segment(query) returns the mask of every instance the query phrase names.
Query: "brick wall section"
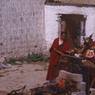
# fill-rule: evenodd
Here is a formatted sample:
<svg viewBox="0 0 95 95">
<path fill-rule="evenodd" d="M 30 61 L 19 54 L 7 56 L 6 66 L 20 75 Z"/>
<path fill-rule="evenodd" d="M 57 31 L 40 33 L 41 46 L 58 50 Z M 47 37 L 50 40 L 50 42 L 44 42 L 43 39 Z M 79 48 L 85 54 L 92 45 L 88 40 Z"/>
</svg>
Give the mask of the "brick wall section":
<svg viewBox="0 0 95 95">
<path fill-rule="evenodd" d="M 31 52 L 38 53 L 45 53 L 46 51 L 45 39 L 44 22 L 44 0 L 0 0 L 0 56 L 13 57 L 18 57 L 25 56 L 29 53 L 33 53 Z"/>
</svg>

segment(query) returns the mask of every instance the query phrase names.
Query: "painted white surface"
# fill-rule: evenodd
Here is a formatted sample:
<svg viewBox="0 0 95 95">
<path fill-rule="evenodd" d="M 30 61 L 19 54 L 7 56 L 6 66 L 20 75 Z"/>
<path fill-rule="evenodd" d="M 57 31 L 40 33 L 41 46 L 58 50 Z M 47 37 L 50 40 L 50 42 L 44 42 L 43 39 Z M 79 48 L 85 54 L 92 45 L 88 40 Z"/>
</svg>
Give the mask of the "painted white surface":
<svg viewBox="0 0 95 95">
<path fill-rule="evenodd" d="M 86 36 L 88 36 L 93 33 L 94 33 L 93 38 L 95 41 L 95 8 L 93 7 L 94 8 L 88 7 L 83 7 L 69 6 L 57 6 L 57 5 L 55 6 L 51 5 L 53 6 L 49 5 L 45 5 L 45 29 L 46 37 L 47 45 L 48 49 L 50 47 L 52 42 L 58 35 L 58 22 L 56 21 L 58 18 L 57 19 L 58 15 L 56 15 L 60 13 L 63 14 L 81 14 L 85 16 L 86 17 L 87 17 L 85 28 Z"/>
</svg>

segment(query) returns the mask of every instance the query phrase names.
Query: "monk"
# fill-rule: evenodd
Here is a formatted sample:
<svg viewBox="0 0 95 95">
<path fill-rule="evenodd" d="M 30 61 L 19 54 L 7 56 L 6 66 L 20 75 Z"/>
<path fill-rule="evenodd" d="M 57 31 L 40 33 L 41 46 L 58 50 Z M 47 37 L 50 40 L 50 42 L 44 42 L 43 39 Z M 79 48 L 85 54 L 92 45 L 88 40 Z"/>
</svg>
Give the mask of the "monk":
<svg viewBox="0 0 95 95">
<path fill-rule="evenodd" d="M 57 66 L 55 65 L 57 65 L 61 55 L 56 52 L 55 49 L 56 49 L 64 53 L 65 52 L 70 50 L 71 48 L 69 40 L 68 42 L 66 36 L 66 30 L 65 32 L 66 28 L 65 26 L 64 29 L 65 27 L 64 31 L 61 31 L 60 36 L 54 40 L 52 45 L 50 49 L 50 62 L 48 70 L 47 77 L 46 79 L 49 80 L 53 80 L 57 77 L 59 72 L 58 73 Z M 66 24 L 65 25 L 66 27 Z"/>
</svg>

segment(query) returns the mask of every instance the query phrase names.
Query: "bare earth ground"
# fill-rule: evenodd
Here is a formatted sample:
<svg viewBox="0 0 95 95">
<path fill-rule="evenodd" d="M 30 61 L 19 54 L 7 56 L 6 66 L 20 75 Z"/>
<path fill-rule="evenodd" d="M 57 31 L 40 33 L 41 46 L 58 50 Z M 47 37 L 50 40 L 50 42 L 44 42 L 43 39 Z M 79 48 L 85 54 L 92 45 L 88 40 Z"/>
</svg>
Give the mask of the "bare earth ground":
<svg viewBox="0 0 95 95">
<path fill-rule="evenodd" d="M 23 87 L 25 84 L 27 89 L 28 89 L 36 87 L 42 85 L 46 80 L 46 75 L 47 71 L 48 63 L 42 62 L 37 62 L 35 63 L 28 64 L 18 65 L 14 65 L 9 68 L 0 70 L 0 91 L 4 91 L 9 92 L 14 89 L 17 89 Z M 0 93 L 0 95 L 4 95 L 2 94 Z"/>
</svg>

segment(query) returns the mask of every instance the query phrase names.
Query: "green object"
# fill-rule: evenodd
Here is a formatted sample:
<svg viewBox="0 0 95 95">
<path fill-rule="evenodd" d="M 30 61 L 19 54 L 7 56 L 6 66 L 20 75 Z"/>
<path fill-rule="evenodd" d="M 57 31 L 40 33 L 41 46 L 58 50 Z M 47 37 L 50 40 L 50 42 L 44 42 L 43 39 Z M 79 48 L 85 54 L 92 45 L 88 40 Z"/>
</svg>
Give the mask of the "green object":
<svg viewBox="0 0 95 95">
<path fill-rule="evenodd" d="M 45 56 L 41 54 L 36 54 L 32 53 L 34 54 L 28 54 L 28 55 L 27 59 L 30 61 L 36 62 L 39 61 L 43 61 L 47 62 L 48 61 L 48 57 Z"/>
<path fill-rule="evenodd" d="M 14 58 L 10 58 L 8 62 L 10 64 L 16 64 L 16 61 L 18 61 Z"/>
</svg>

